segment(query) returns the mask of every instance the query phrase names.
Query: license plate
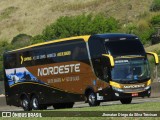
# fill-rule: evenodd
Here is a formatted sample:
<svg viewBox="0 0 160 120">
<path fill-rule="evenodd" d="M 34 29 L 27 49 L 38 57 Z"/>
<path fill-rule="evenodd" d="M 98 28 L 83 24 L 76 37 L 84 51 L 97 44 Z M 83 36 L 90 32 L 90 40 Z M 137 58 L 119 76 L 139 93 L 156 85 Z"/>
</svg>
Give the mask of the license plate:
<svg viewBox="0 0 160 120">
<path fill-rule="evenodd" d="M 138 93 L 132 93 L 133 98 L 134 96 L 138 96 Z"/>
</svg>

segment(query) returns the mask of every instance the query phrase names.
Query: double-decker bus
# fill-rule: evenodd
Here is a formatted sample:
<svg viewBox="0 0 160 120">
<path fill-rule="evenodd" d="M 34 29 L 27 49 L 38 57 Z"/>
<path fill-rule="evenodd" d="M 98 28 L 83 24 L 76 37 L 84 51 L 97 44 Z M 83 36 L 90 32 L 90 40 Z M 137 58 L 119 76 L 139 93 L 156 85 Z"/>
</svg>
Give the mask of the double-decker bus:
<svg viewBox="0 0 160 120">
<path fill-rule="evenodd" d="M 155 59 L 155 63 L 158 64 L 159 62 L 157 54 L 152 52 L 148 52 L 146 53 L 142 44 L 137 36 L 128 34 L 118 34 L 99 34 L 66 38 L 37 44 L 14 50 L 4 53 L 4 75 L 5 93 L 7 105 L 21 106 L 25 110 L 37 110 L 46 109 L 47 107 L 52 105 L 55 109 L 62 108 L 73 108 L 74 102 L 83 101 L 88 102 L 90 106 L 98 106 L 101 102 L 113 100 L 120 100 L 122 104 L 127 104 L 131 103 L 133 97 L 141 97 L 150 96 L 151 92 L 151 81 L 149 63 L 148 64 L 147 54 L 153 55 Z"/>
</svg>

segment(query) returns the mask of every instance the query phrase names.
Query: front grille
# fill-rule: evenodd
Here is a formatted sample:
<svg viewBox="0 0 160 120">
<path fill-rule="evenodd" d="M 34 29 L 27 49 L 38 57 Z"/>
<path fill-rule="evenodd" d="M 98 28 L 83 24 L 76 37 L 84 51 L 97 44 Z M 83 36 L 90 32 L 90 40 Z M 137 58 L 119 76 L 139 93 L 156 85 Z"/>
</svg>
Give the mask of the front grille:
<svg viewBox="0 0 160 120">
<path fill-rule="evenodd" d="M 130 89 L 125 88 L 125 89 L 122 90 L 126 93 L 130 93 L 139 92 L 146 90 L 143 88 L 128 88 Z"/>
</svg>

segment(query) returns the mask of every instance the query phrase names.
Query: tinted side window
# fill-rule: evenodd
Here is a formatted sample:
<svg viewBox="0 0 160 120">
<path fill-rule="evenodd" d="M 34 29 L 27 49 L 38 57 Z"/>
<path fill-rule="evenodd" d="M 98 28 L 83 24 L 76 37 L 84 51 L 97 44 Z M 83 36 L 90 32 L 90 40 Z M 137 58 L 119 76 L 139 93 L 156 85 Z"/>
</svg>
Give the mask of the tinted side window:
<svg viewBox="0 0 160 120">
<path fill-rule="evenodd" d="M 24 51 L 19 54 L 19 58 L 23 57 L 23 61 L 20 66 L 31 66 L 47 64 L 62 62 L 75 61 L 84 61 L 88 60 L 88 55 L 86 47 L 86 42 L 85 44 L 84 40 L 77 40 L 73 41 L 69 41 L 57 43 L 46 45 L 43 46 L 30 49 L 28 51 Z"/>
<path fill-rule="evenodd" d="M 128 55 L 144 55 L 145 57 L 145 51 L 143 47 L 143 46 L 139 40 L 136 40 L 131 38 L 127 40 L 125 40 L 121 41 L 123 40 L 111 41 L 105 43 L 106 48 L 108 49 L 113 56 L 117 56 Z"/>
<path fill-rule="evenodd" d="M 101 57 L 101 55 L 105 53 L 105 49 L 104 45 L 103 40 L 102 40 L 98 38 L 94 38 L 89 41 L 89 46 L 91 57 L 92 58 L 96 58 Z"/>
<path fill-rule="evenodd" d="M 87 59 L 88 61 L 88 55 L 86 45 L 85 43 L 80 43 L 76 45 L 75 45 L 72 52 L 73 53 L 72 56 L 72 60 L 86 60 Z"/>
<path fill-rule="evenodd" d="M 16 54 L 8 54 L 6 55 L 5 55 L 4 59 L 4 63 L 5 69 L 14 68 L 18 65 L 17 64 Z"/>
<path fill-rule="evenodd" d="M 94 70 L 97 77 L 103 80 L 107 81 L 108 79 L 108 69 L 106 65 L 104 65 L 108 63 L 106 60 L 105 64 L 103 60 L 102 54 L 106 54 L 106 52 L 104 44 L 104 40 L 99 38 L 94 37 L 96 38 L 91 38 L 89 41 L 89 46 L 91 57 Z"/>
<path fill-rule="evenodd" d="M 19 66 L 20 67 L 27 66 L 31 66 L 35 64 L 35 61 L 32 60 L 33 58 L 32 59 L 33 53 L 32 51 L 26 51 L 22 53 L 19 53 L 18 58 L 20 59 Z"/>
</svg>

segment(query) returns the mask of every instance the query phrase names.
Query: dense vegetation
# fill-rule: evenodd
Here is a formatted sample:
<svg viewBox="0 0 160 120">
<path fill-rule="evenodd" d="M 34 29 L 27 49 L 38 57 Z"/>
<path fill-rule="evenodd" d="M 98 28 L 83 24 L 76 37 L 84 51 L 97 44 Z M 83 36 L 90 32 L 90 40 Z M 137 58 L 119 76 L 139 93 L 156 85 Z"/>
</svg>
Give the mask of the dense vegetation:
<svg viewBox="0 0 160 120">
<path fill-rule="evenodd" d="M 46 27 L 41 34 L 33 36 L 34 37 L 24 34 L 20 34 L 14 37 L 11 42 L 12 48 L 18 48 L 32 44 L 43 42 L 56 39 L 68 37 L 73 36 L 83 35 L 90 34 L 106 33 L 117 32 L 127 33 L 131 34 L 135 34 L 140 37 L 141 40 L 143 44 L 149 43 L 150 41 L 151 35 L 155 32 L 154 27 L 155 26 L 160 24 L 160 15 L 154 16 L 149 22 L 142 20 L 137 24 L 132 23 L 124 24 L 126 25 L 123 24 L 119 21 L 112 17 L 106 17 L 106 16 L 102 14 L 94 15 L 91 14 L 87 15 L 81 14 L 83 15 L 73 16 L 69 16 L 61 17 L 55 22 L 47 26 Z"/>
<path fill-rule="evenodd" d="M 25 34 L 20 34 L 14 37 L 11 43 L 9 43 L 2 41 L 0 43 L 0 50 L 1 54 L 0 59 L 0 67 L 1 67 L 0 71 L 2 71 L 2 57 L 4 52 L 8 50 L 14 49 L 41 42 L 43 42 L 60 38 L 64 38 L 66 37 L 82 35 L 91 34 L 103 33 L 120 32 L 126 33 L 135 34 L 139 36 L 143 44 L 150 43 L 150 39 L 152 34 L 156 31 L 154 31 L 154 26 L 160 24 L 160 15 L 155 16 L 148 22 L 143 20 L 138 23 L 139 24 L 129 23 L 124 25 L 124 24 L 112 17 L 107 17 L 103 14 L 94 15 L 92 14 L 87 15 L 83 14 L 82 15 L 74 16 L 67 16 L 61 17 L 55 22 L 47 26 L 46 27 L 41 34 L 34 36 L 33 37 Z M 0 79 L 2 79 L 2 76 L 0 76 Z"/>
<path fill-rule="evenodd" d="M 66 37 L 83 35 L 90 34 L 102 33 L 113 32 L 117 32 L 120 26 L 119 27 L 119 23 L 115 18 L 111 17 L 107 18 L 103 15 L 102 14 L 93 16 L 94 15 L 88 14 L 90 15 L 86 15 L 82 14 L 84 15 L 73 16 L 69 16 L 61 17 L 54 23 L 53 23 L 45 28 L 42 33 L 41 35 L 37 35 L 33 37 L 32 42 L 32 44 L 35 43 L 61 38 L 65 38 Z"/>
<path fill-rule="evenodd" d="M 143 44 L 150 43 L 150 40 L 152 35 L 155 31 L 154 26 L 156 25 L 154 24 L 159 24 L 160 20 L 160 15 L 154 16 L 149 22 L 142 20 L 137 24 L 132 23 L 124 24 L 126 25 L 123 24 L 119 21 L 112 17 L 106 17 L 105 15 L 101 14 L 93 16 L 92 14 L 86 15 L 82 14 L 84 15 L 73 16 L 69 16 L 61 17 L 55 22 L 49 25 L 43 30 L 42 34 L 34 36 L 31 40 L 31 44 L 47 41 L 55 39 L 81 35 L 91 34 L 104 33 L 119 32 L 133 34 L 135 34 L 140 37 L 141 40 Z"/>
<path fill-rule="evenodd" d="M 151 11 L 159 11 L 160 9 L 160 0 L 153 0 L 153 2 L 150 8 Z"/>
</svg>

